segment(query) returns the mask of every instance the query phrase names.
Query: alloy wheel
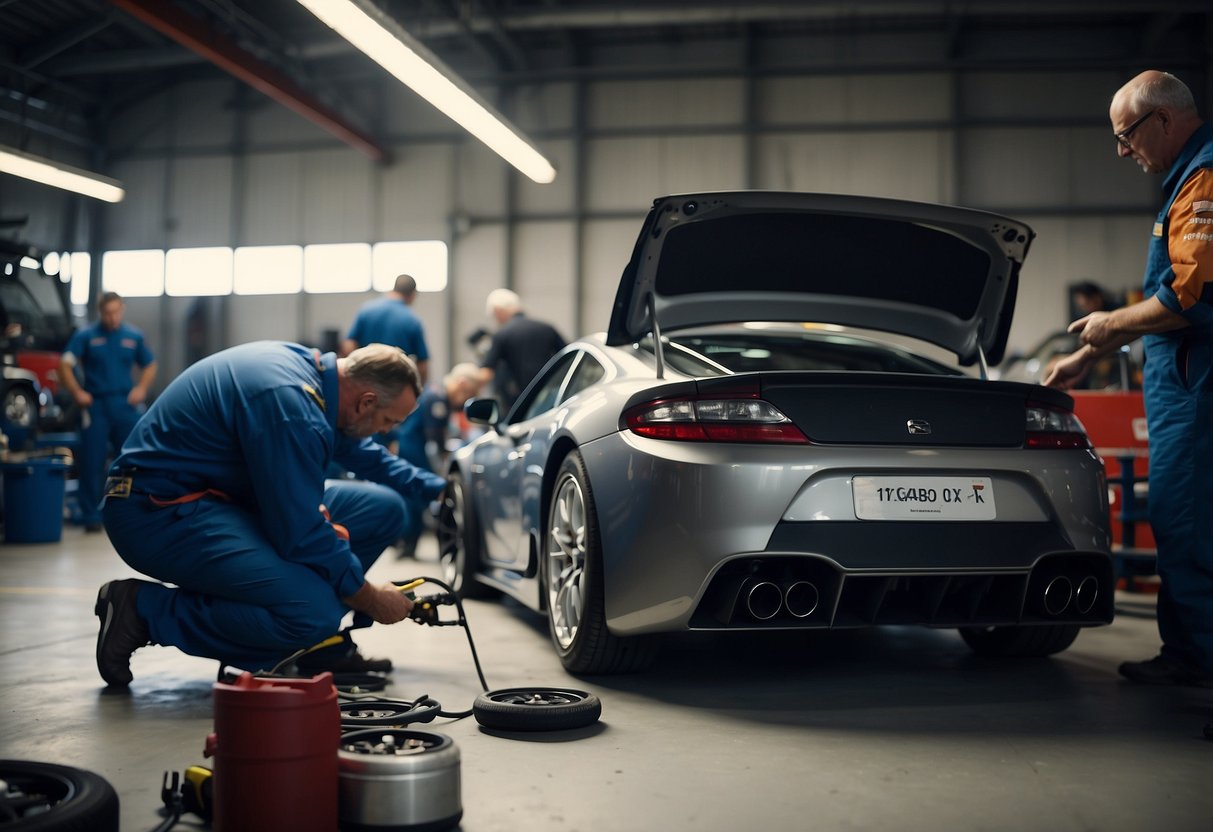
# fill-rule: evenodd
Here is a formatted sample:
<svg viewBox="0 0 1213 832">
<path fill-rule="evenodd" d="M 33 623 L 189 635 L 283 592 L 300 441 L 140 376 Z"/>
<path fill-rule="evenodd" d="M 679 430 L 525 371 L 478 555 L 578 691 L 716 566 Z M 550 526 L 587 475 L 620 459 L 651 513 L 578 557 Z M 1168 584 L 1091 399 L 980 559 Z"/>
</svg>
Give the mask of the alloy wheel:
<svg viewBox="0 0 1213 832">
<path fill-rule="evenodd" d="M 564 475 L 558 482 L 553 503 L 547 538 L 547 599 L 554 636 L 562 649 L 568 649 L 576 638 L 585 608 L 584 582 L 586 565 L 586 513 L 585 498 L 579 482 L 574 476 Z"/>
<path fill-rule="evenodd" d="M 466 549 L 464 537 L 464 530 L 466 521 L 465 500 L 462 484 L 457 479 L 453 478 L 448 481 L 447 489 L 439 513 L 436 533 L 439 546 L 439 563 L 443 580 L 454 588 L 456 592 L 462 591 L 466 564 Z"/>
</svg>

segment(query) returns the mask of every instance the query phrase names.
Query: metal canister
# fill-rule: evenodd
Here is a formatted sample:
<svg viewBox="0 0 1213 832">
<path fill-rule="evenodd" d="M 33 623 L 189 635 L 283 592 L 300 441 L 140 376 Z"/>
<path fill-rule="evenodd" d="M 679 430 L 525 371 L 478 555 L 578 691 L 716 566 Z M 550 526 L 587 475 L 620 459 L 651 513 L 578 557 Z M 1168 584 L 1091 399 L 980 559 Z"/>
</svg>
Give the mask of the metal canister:
<svg viewBox="0 0 1213 832">
<path fill-rule="evenodd" d="M 214 757 L 214 829 L 218 832 L 248 829 L 281 829 L 296 832 L 333 832 L 337 817 L 337 763 L 333 750 L 340 737 L 340 713 L 331 674 L 326 672 L 312 679 L 257 678 L 245 672 L 232 684 L 217 682 L 214 686 L 214 733 L 207 738 L 206 755 Z"/>
<path fill-rule="evenodd" d="M 434 832 L 455 828 L 462 816 L 460 781 L 460 753 L 452 739 L 440 733 L 396 728 L 369 728 L 348 733 L 341 737 L 338 754 L 339 816 L 341 828 L 350 832 Z"/>
</svg>

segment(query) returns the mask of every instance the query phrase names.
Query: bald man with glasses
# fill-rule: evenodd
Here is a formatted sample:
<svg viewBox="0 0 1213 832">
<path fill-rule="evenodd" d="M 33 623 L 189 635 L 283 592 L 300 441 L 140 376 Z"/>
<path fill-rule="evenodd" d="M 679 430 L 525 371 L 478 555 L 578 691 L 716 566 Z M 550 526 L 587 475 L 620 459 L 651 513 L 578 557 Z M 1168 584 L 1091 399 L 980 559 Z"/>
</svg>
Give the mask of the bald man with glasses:
<svg viewBox="0 0 1213 832">
<path fill-rule="evenodd" d="M 1150 445 L 1150 521 L 1157 544 L 1157 570 L 1161 580 L 1157 611 L 1162 647 L 1159 655 L 1151 660 L 1122 663 L 1118 672 L 1132 681 L 1150 684 L 1179 684 L 1213 688 L 1213 127 L 1200 120 L 1190 89 L 1170 73 L 1152 70 L 1140 73 L 1114 95 L 1109 112 L 1119 158 L 1131 158 L 1145 173 L 1162 174 L 1163 206 L 1150 231 L 1142 301 L 1110 312 L 1094 312 L 1072 323 L 1069 331 L 1079 333 L 1082 347 L 1056 365 L 1045 384 L 1065 389 L 1074 386 L 1100 358 L 1142 336 L 1146 357 L 1143 383 Z"/>
</svg>

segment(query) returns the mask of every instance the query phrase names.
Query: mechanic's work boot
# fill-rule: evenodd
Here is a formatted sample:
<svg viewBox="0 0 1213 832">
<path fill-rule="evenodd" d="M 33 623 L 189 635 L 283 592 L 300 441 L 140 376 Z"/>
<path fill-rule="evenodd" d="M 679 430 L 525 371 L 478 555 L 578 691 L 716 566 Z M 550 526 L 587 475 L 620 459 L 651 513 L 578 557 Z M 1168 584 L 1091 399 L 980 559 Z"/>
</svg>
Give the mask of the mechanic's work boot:
<svg viewBox="0 0 1213 832">
<path fill-rule="evenodd" d="M 362 655 L 347 634 L 343 634 L 344 641 L 340 644 L 318 650 L 300 657 L 296 662 L 296 666 L 300 672 L 314 674 L 326 671 L 334 673 L 389 673 L 393 668 L 391 660 L 384 658 L 369 658 Z"/>
<path fill-rule="evenodd" d="M 414 558 L 416 554 L 418 539 L 414 538 L 410 540 L 402 537 L 396 542 L 395 547 L 397 552 L 396 559 L 407 559 Z"/>
<path fill-rule="evenodd" d="M 386 673 L 392 671 L 393 665 L 390 659 L 384 658 L 371 658 L 365 657 L 355 648 L 352 652 L 343 657 L 330 661 L 315 669 L 308 666 L 306 661 L 302 659 L 299 664 L 301 669 L 305 667 L 310 671 L 316 672 L 329 671 L 335 673 L 365 673 L 369 672 Z"/>
<path fill-rule="evenodd" d="M 300 672 L 314 675 L 326 671 L 334 673 L 388 673 L 394 668 L 390 659 L 365 657 L 355 648 L 343 655 L 325 655 L 322 650 L 316 654 L 306 655 L 297 660 L 296 665 Z"/>
<path fill-rule="evenodd" d="M 1118 673 L 1128 679 L 1138 683 L 1156 685 L 1180 685 L 1209 688 L 1213 688 L 1213 677 L 1196 670 L 1184 666 L 1161 654 L 1152 659 L 1138 662 L 1123 662 L 1118 669 Z"/>
<path fill-rule="evenodd" d="M 111 581 L 100 587 L 94 612 L 100 619 L 100 627 L 96 649 L 96 662 L 100 675 L 108 685 L 115 687 L 128 687 L 133 678 L 129 666 L 131 656 L 138 649 L 151 642 L 147 623 L 137 614 L 136 597 L 141 585 L 149 582 L 129 579 Z"/>
</svg>

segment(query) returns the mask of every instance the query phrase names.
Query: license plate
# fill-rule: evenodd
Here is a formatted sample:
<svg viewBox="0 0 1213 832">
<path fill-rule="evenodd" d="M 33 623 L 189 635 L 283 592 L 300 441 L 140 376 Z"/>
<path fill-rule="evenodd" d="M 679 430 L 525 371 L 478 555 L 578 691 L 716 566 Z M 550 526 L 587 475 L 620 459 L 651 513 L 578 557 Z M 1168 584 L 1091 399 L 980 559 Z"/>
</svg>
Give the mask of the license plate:
<svg viewBox="0 0 1213 832">
<path fill-rule="evenodd" d="M 857 476 L 852 479 L 853 496 L 856 518 L 866 520 L 905 520 L 950 521 L 994 520 L 996 516 L 994 496 L 991 479 L 984 477 L 913 477 Z"/>
</svg>

